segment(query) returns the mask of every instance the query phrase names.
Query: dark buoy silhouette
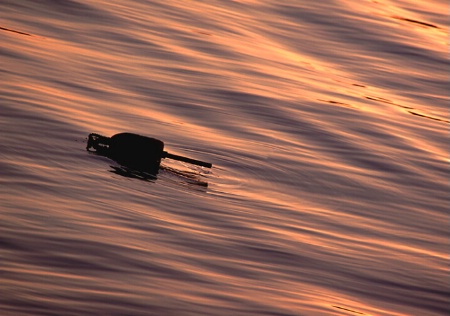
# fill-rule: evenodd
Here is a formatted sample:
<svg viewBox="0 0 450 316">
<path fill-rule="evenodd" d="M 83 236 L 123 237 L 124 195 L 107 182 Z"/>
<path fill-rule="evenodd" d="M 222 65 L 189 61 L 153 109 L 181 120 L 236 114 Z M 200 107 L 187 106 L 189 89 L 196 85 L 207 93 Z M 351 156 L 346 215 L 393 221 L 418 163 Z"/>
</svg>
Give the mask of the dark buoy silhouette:
<svg viewBox="0 0 450 316">
<path fill-rule="evenodd" d="M 86 150 L 94 152 L 100 155 L 105 156 L 116 161 L 122 165 L 133 169 L 153 173 L 157 173 L 162 158 L 168 158 L 193 164 L 209 168 L 211 168 L 213 164 L 189 158 L 168 153 L 164 149 L 164 143 L 160 140 L 153 138 L 131 133 L 121 133 L 108 137 L 93 133 L 89 134 Z"/>
</svg>

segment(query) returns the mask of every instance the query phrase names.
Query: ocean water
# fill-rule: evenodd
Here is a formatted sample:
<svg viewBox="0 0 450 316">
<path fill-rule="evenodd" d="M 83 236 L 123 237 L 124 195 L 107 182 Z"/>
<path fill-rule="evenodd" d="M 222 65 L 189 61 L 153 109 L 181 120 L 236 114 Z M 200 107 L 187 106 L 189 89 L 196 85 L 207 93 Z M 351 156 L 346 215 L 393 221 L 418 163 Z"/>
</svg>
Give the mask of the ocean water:
<svg viewBox="0 0 450 316">
<path fill-rule="evenodd" d="M 1 0 L 0 9 L 0 315 L 311 315 L 426 315 L 449 315 L 449 64 L 449 1 L 245 0 L 178 1 L 174 0 Z M 131 132 L 164 140 L 166 151 L 213 163 L 212 169 L 164 159 L 156 178 L 142 176 L 107 158 L 86 151 L 87 135 L 93 132 L 108 136 L 122 132 Z"/>
</svg>

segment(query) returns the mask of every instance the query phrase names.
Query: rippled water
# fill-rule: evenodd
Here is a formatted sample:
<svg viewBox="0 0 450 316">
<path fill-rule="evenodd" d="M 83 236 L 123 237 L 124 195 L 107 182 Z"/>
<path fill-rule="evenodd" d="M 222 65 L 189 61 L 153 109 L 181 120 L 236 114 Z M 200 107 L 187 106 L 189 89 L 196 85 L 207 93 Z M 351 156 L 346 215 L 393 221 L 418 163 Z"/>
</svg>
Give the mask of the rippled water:
<svg viewBox="0 0 450 316">
<path fill-rule="evenodd" d="M 305 1 L 176 1 L 3 0 L 0 5 L 0 133 L 0 315 L 447 315 L 449 311 L 449 147 L 449 122 L 448 1 L 351 1 L 347 0 Z M 169 152 L 213 163 L 212 170 L 170 160 L 164 161 L 156 179 L 140 177 L 108 159 L 85 151 L 87 134 L 93 132 L 108 136 L 125 131 L 163 139 Z"/>
</svg>

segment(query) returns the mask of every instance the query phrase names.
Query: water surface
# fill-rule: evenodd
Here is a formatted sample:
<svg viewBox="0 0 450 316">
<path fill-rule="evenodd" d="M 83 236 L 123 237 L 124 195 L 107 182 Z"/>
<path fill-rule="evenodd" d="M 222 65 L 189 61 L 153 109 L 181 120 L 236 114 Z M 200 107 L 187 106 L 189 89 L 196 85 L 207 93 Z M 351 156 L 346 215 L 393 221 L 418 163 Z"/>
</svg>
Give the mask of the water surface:
<svg viewBox="0 0 450 316">
<path fill-rule="evenodd" d="M 175 1 L 3 0 L 0 6 L 0 58 L 2 83 L 0 87 L 0 310 L 2 315 L 416 315 L 447 315 L 449 289 L 448 252 L 449 248 L 448 53 L 448 1 L 282 1 Z M 213 163 L 212 170 L 165 159 L 155 180 L 130 173 L 110 159 L 85 152 L 86 136 L 92 132 L 108 136 L 125 131 L 162 139 L 169 152 Z"/>
</svg>

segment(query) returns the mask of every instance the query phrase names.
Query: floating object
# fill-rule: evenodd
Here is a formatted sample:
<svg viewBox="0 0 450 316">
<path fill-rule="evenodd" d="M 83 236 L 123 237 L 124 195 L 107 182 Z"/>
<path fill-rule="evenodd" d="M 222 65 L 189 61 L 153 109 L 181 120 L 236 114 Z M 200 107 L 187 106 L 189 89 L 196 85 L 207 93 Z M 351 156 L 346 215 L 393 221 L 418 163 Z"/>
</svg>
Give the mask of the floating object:
<svg viewBox="0 0 450 316">
<path fill-rule="evenodd" d="M 138 170 L 153 172 L 157 172 L 162 158 L 168 158 L 193 164 L 209 168 L 211 168 L 213 164 L 169 153 L 164 150 L 164 144 L 161 140 L 131 133 L 121 133 L 108 137 L 93 133 L 88 136 L 87 150 L 112 159 L 125 166 Z"/>
</svg>

